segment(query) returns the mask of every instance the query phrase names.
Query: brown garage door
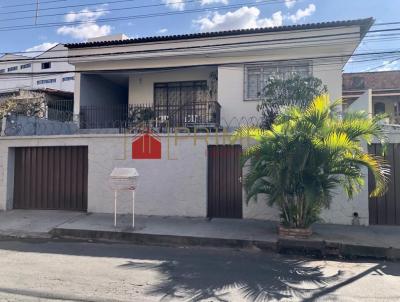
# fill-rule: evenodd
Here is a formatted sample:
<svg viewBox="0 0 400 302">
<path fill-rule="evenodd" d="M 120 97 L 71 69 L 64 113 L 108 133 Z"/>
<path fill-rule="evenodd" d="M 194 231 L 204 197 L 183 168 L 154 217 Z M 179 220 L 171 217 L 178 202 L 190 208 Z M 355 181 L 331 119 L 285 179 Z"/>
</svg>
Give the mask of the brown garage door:
<svg viewBox="0 0 400 302">
<path fill-rule="evenodd" d="M 391 175 L 388 190 L 384 196 L 377 198 L 369 198 L 369 223 L 375 225 L 400 225 L 400 144 L 388 144 L 384 156 L 391 168 Z M 369 153 L 381 155 L 382 153 L 382 146 L 379 144 L 373 144 L 369 146 Z M 375 186 L 374 179 L 369 172 L 369 194 Z"/>
<path fill-rule="evenodd" d="M 242 170 L 240 163 L 240 158 L 242 151 L 241 145 L 208 145 L 208 217 L 233 218 L 242 218 L 242 186 L 241 182 Z"/>
<path fill-rule="evenodd" d="M 33 147 L 15 148 L 14 199 L 14 209 L 42 209 L 87 211 L 87 205 L 88 148 L 85 146 L 61 146 L 59 147 Z"/>
</svg>

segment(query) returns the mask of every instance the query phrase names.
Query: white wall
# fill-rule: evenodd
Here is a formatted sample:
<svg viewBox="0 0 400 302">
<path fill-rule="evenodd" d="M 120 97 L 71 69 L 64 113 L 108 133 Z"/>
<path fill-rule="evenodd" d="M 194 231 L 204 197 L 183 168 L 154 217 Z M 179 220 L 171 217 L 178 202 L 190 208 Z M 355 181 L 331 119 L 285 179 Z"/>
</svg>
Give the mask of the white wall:
<svg viewBox="0 0 400 302">
<path fill-rule="evenodd" d="M 195 146 L 193 140 L 180 138 L 176 147 L 174 138 L 162 137 L 163 149 L 162 160 L 131 160 L 131 145 L 132 137 L 125 137 L 121 135 L 83 135 L 81 136 L 63 136 L 28 138 L 0 138 L 0 210 L 7 210 L 7 199 L 11 201 L 12 189 L 12 176 L 10 171 L 12 167 L 8 166 L 13 155 L 11 147 L 26 146 L 52 146 L 75 145 L 87 145 L 89 150 L 88 183 L 88 212 L 113 213 L 113 192 L 110 188 L 108 177 L 114 167 L 135 167 L 140 174 L 139 185 L 136 195 L 136 213 L 146 215 L 162 215 L 200 217 L 206 217 L 207 197 L 206 191 L 207 185 L 207 170 L 206 141 L 198 140 Z M 131 212 L 131 193 L 121 193 L 118 208 L 121 213 Z M 170 148 L 166 147 L 170 144 Z"/>
<path fill-rule="evenodd" d="M 183 81 L 197 81 L 204 80 L 208 81 L 211 72 L 216 71 L 216 67 L 195 67 L 191 68 L 185 68 L 173 70 L 157 71 L 150 71 L 129 76 L 129 104 L 153 104 L 154 94 L 154 83 L 174 82 Z"/>
<path fill-rule="evenodd" d="M 192 136 L 179 135 L 176 146 L 174 137 L 162 136 L 162 160 L 131 160 L 131 145 L 132 137 L 125 137 L 121 135 L 81 135 L 79 136 L 63 136 L 19 138 L 0 137 L 0 210 L 5 210 L 10 207 L 12 198 L 12 167 L 9 166 L 13 158 L 12 147 L 25 146 L 52 146 L 75 145 L 87 145 L 89 150 L 88 189 L 88 212 L 112 213 L 113 209 L 113 193 L 109 187 L 108 176 L 114 167 L 136 167 L 140 174 L 139 184 L 136 195 L 136 213 L 146 215 L 161 215 L 199 217 L 206 217 L 207 207 L 207 144 L 215 144 L 215 136 L 210 136 L 207 142 L 200 135 L 195 145 Z M 351 224 L 352 214 L 358 211 L 362 224 L 368 224 L 368 195 L 366 178 L 366 186 L 352 201 L 348 201 L 343 192 L 336 195 L 332 203 L 331 208 L 323 211 L 322 216 L 324 222 L 344 224 Z M 247 205 L 243 194 L 243 218 L 276 220 L 280 219 L 278 209 L 268 207 L 264 198 L 260 197 L 257 203 L 251 200 Z M 129 193 L 120 194 L 119 212 L 124 213 L 129 212 L 131 205 Z M 394 130 L 390 137 L 390 141 L 400 142 L 399 130 Z M 221 137 L 218 143 L 222 143 Z"/>
<path fill-rule="evenodd" d="M 21 88 L 30 89 L 28 88 L 41 89 L 48 88 L 58 90 L 73 92 L 74 90 L 74 80 L 65 81 L 63 78 L 70 77 L 74 77 L 74 66 L 68 63 L 65 58 L 68 53 L 66 48 L 60 44 L 38 56 L 33 57 L 10 55 L 6 55 L 0 58 L 0 69 L 5 69 L 5 73 L 0 76 L 0 91 L 11 90 Z M 25 75 L 22 77 L 11 76 L 11 74 L 50 72 L 62 72 L 65 71 L 67 72 L 59 74 L 37 75 Z M 48 80 L 51 79 L 56 79 L 55 83 L 38 84 L 37 82 L 41 80 Z M 42 63 L 51 61 L 51 68 L 42 70 Z M 15 71 L 8 72 L 7 68 L 17 66 L 19 68 Z M 31 64 L 30 68 L 21 69 L 21 66 L 27 64 Z M 65 57 L 59 59 L 56 57 Z M 9 78 L 6 74 L 10 74 Z"/>
<path fill-rule="evenodd" d="M 232 64 L 228 65 L 222 65 L 218 66 L 218 99 L 222 108 L 221 117 L 225 124 L 231 125 L 237 123 L 236 119 L 240 119 L 244 117 L 248 120 L 252 117 L 260 118 L 260 115 L 256 109 L 260 101 L 252 101 L 244 100 L 244 84 L 245 64 Z M 327 85 L 331 100 L 334 101 L 341 98 L 342 92 L 342 87 L 341 64 L 335 63 L 336 64 L 331 63 L 328 69 L 325 65 L 321 65 L 322 61 L 314 60 L 312 62 L 312 72 L 314 76 L 322 80 L 323 84 Z"/>
</svg>

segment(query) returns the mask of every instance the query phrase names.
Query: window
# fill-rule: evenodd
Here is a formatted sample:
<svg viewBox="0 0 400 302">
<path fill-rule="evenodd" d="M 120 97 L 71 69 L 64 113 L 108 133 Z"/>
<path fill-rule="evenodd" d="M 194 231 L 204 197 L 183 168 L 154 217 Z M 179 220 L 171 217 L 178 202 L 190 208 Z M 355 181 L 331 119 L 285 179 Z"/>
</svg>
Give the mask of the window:
<svg viewBox="0 0 400 302">
<path fill-rule="evenodd" d="M 9 73 L 10 72 L 13 71 L 18 70 L 18 66 L 12 66 L 14 67 L 10 67 L 7 69 Z"/>
<path fill-rule="evenodd" d="M 22 65 L 21 64 L 20 69 L 26 69 L 31 67 L 31 64 L 29 63 L 27 64 Z"/>
<path fill-rule="evenodd" d="M 297 75 L 302 77 L 306 77 L 311 76 L 311 67 L 309 63 L 305 63 L 299 64 L 294 65 L 289 63 L 287 64 L 281 63 L 283 64 L 275 65 L 268 64 L 262 65 L 249 65 L 245 66 L 245 100 L 259 100 L 262 96 L 263 90 L 266 85 L 271 78 L 276 78 L 285 80 Z"/>
<path fill-rule="evenodd" d="M 377 114 L 381 114 L 385 113 L 385 104 L 381 102 L 378 102 L 374 104 L 374 113 Z"/>
<path fill-rule="evenodd" d="M 0 69 L 0 73 L 5 73 L 5 69 Z"/>
<path fill-rule="evenodd" d="M 41 68 L 42 69 L 50 69 L 51 67 L 51 62 L 44 62 L 46 63 L 42 63 Z"/>
<path fill-rule="evenodd" d="M 71 76 L 67 77 L 63 77 L 62 80 L 63 82 L 68 81 L 73 81 L 74 80 L 74 76 Z"/>
<path fill-rule="evenodd" d="M 364 89 L 365 87 L 365 83 L 364 78 L 356 76 L 355 75 L 352 79 L 352 83 L 351 87 L 354 89 Z"/>
<path fill-rule="evenodd" d="M 56 79 L 47 79 L 45 80 L 38 80 L 37 83 L 39 85 L 45 84 L 56 83 Z"/>
</svg>

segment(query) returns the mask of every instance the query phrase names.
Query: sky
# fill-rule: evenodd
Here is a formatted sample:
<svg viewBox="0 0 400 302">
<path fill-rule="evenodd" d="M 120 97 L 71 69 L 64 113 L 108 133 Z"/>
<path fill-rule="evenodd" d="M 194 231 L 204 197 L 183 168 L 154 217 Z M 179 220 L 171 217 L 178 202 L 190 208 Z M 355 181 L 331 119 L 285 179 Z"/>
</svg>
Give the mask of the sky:
<svg viewBox="0 0 400 302">
<path fill-rule="evenodd" d="M 38 14 L 36 19 L 36 0 L 0 0 L 0 52 L 33 51 L 40 51 L 48 49 L 58 43 L 81 42 L 94 37 L 122 33 L 132 38 L 149 36 L 178 34 L 246 28 L 277 26 L 374 17 L 375 23 L 400 22 L 400 0 L 107 0 L 40 0 Z M 357 50 L 357 53 L 400 50 L 400 36 L 388 38 L 377 33 L 367 36 Z M 361 62 L 350 61 L 345 67 L 345 71 L 365 71 L 400 70 L 400 57 L 393 56 L 389 58 L 383 58 L 375 61 Z M 400 24 L 374 27 L 371 29 L 400 28 Z"/>
</svg>

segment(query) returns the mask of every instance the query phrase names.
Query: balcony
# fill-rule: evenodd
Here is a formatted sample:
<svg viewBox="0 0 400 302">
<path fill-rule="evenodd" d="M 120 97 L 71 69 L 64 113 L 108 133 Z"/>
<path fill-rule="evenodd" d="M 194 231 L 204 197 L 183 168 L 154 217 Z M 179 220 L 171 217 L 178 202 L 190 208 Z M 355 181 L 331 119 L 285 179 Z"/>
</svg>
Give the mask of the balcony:
<svg viewBox="0 0 400 302">
<path fill-rule="evenodd" d="M 192 131 L 196 128 L 199 128 L 212 130 L 219 129 L 220 125 L 220 121 L 221 107 L 219 103 L 214 101 L 209 101 L 205 102 L 194 102 L 182 104 L 159 104 L 155 105 L 141 104 L 129 104 L 102 106 L 81 106 L 80 111 L 80 129 L 113 129 L 122 132 L 136 132 L 138 128 L 145 126 L 154 128 L 160 132 L 165 132 L 180 128 L 187 128 Z"/>
</svg>

